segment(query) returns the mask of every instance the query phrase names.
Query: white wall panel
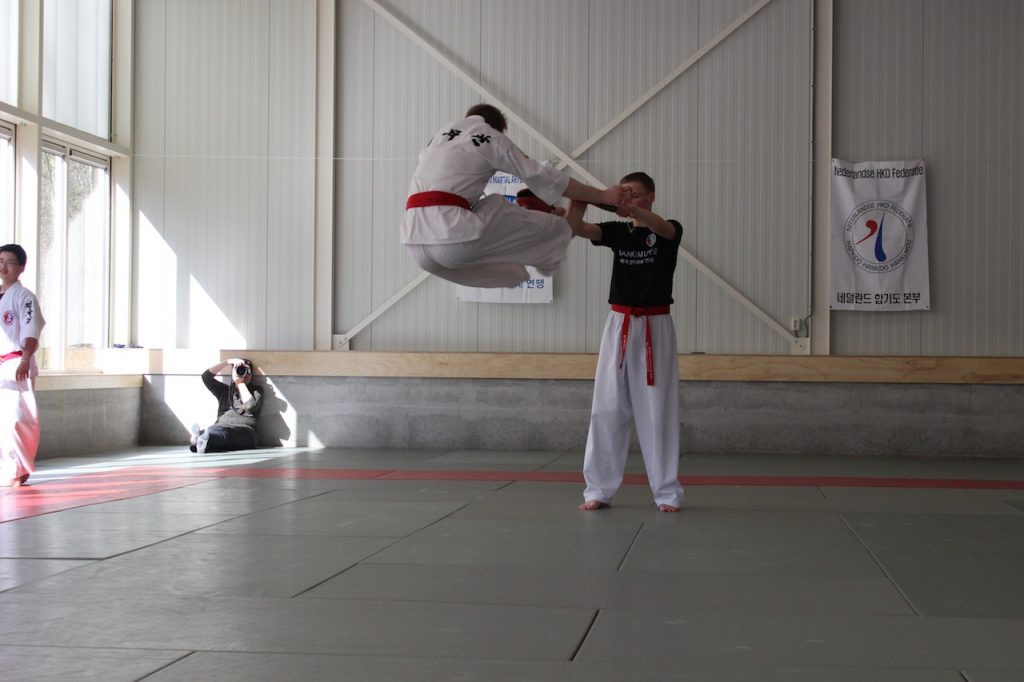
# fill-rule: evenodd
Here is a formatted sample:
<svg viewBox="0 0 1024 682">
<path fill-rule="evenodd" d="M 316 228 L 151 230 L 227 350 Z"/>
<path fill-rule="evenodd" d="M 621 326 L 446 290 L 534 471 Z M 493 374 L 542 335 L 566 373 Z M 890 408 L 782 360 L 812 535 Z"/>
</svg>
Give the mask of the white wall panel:
<svg viewBox="0 0 1024 682">
<path fill-rule="evenodd" d="M 269 30 L 269 126 L 267 143 L 269 158 L 267 241 L 263 256 L 265 273 L 279 273 L 282 264 L 289 269 L 281 275 L 264 278 L 266 307 L 266 346 L 270 348 L 313 349 L 314 240 L 315 134 L 315 80 L 316 2 L 295 2 L 291 0 L 271 0 Z"/>
<path fill-rule="evenodd" d="M 258 303 L 264 296 L 261 253 L 266 244 L 267 186 L 267 94 L 268 54 L 266 43 L 270 20 L 265 2 L 177 2 L 168 12 L 167 59 L 168 103 L 165 239 L 178 256 L 177 347 L 211 345 L 265 347 L 265 305 Z"/>
<path fill-rule="evenodd" d="M 135 293 L 136 311 L 134 318 L 136 329 L 133 337 L 136 343 L 145 347 L 163 348 L 176 346 L 176 315 L 168 312 L 176 310 L 178 256 L 171 250 L 163 236 L 165 171 L 163 157 L 145 156 L 136 158 L 134 163 L 135 249 L 136 277 Z"/>
<path fill-rule="evenodd" d="M 923 157 L 928 167 L 928 222 L 932 310 L 912 313 L 832 313 L 832 352 L 840 354 L 973 355 L 1024 355 L 1024 275 L 1018 265 L 1024 248 L 1019 219 L 1024 207 L 1024 139 L 1019 122 L 1024 118 L 1024 44 L 1024 4 L 1010 0 L 870 2 L 846 0 L 837 4 L 834 155 L 852 161 Z"/>
<path fill-rule="evenodd" d="M 136 135 L 134 146 L 143 172 L 136 175 L 136 227 L 139 232 L 137 340 L 144 345 L 308 349 L 312 347 L 312 252 L 314 53 L 315 4 L 312 0 L 291 3 L 281 0 L 180 0 L 174 3 L 139 2 L 136 74 Z M 143 311 L 153 305 L 155 296 L 162 302 L 159 322 Z M 175 272 L 150 264 L 172 259 Z M 155 103 L 160 101 L 162 92 L 162 121 Z"/>
<path fill-rule="evenodd" d="M 810 3 L 774 0 L 702 61 L 700 75 L 700 169 L 698 173 L 699 224 L 702 230 L 697 256 L 777 321 L 788 327 L 789 318 L 806 316 L 809 310 L 810 220 L 810 78 Z M 697 280 L 697 351 L 740 353 L 787 352 L 788 344 L 703 277 Z M 716 3 L 701 14 L 701 41 L 709 40 L 754 3 L 744 1 Z"/>
<path fill-rule="evenodd" d="M 921 25 L 922 0 L 911 0 L 898 3 L 870 0 L 858 3 L 838 2 L 836 17 L 833 156 L 849 161 L 923 158 L 924 154 L 922 131 L 924 73 Z M 838 311 L 832 313 L 832 352 L 839 354 L 868 354 L 875 353 L 916 355 L 921 353 L 921 312 L 891 312 L 879 313 Z M 935 168 L 927 158 L 929 177 L 929 213 L 934 204 Z M 933 230 L 935 215 L 929 215 L 929 239 L 933 253 L 936 247 Z"/>
<path fill-rule="evenodd" d="M 483 3 L 481 33 L 485 47 L 482 54 L 482 84 L 566 154 L 586 139 L 587 80 L 579 76 L 588 72 L 587 31 L 570 29 L 574 23 L 587 16 L 587 3 L 581 0 L 569 0 L 553 3 L 542 0 L 516 0 L 506 3 Z M 554 279 L 554 301 L 549 305 L 460 304 L 478 309 L 477 348 L 482 351 L 541 352 L 553 349 L 579 348 L 586 343 L 586 304 L 592 296 L 586 285 L 586 263 L 579 259 L 585 251 L 585 243 L 572 244 L 569 259 Z M 509 130 L 509 136 L 533 158 L 555 161 L 557 156 L 529 136 L 513 122 Z"/>
<path fill-rule="evenodd" d="M 967 4 L 945 1 L 927 4 L 922 20 L 925 47 L 924 128 L 925 155 L 939 175 L 928 188 L 930 205 L 937 198 L 939 209 L 929 206 L 930 244 L 934 244 L 932 256 L 933 308 L 922 320 L 922 352 L 931 355 L 1024 355 L 1024 273 L 1020 266 L 1024 250 L 1021 226 L 1024 188 L 1024 74 L 1024 4 L 1005 0 L 988 0 Z"/>
<path fill-rule="evenodd" d="M 136 20 L 135 189 L 137 268 L 136 340 L 145 345 L 234 344 L 238 338 L 251 347 L 310 348 L 312 344 L 313 177 L 315 6 L 314 0 L 138 0 Z M 927 161 L 933 310 L 919 313 L 833 313 L 832 352 L 863 354 L 1018 355 L 1024 351 L 1022 236 L 1018 220 L 1024 209 L 1024 81 L 1024 4 L 1013 0 L 836 0 L 833 155 L 853 161 L 921 157 Z M 605 184 L 634 169 L 648 170 L 658 183 L 657 210 L 685 224 L 685 246 L 783 325 L 809 309 L 811 0 L 776 0 L 584 154 L 579 161 Z M 754 0 L 559 0 L 388 0 L 384 6 L 566 151 L 580 144 L 753 4 Z M 344 332 L 419 273 L 398 242 L 398 225 L 416 153 L 436 129 L 481 98 L 360 0 L 339 0 L 335 332 Z M 580 241 L 556 284 L 556 303 L 546 306 L 459 305 L 449 284 L 431 279 L 355 338 L 353 348 L 384 350 L 594 350 L 606 311 L 608 255 Z M 683 261 L 677 270 L 675 316 L 683 351 L 787 353 L 785 342 Z M 514 125 L 510 133 L 532 156 L 551 156 Z"/>
<path fill-rule="evenodd" d="M 164 78 L 140 78 L 134 83 L 133 200 L 134 218 L 135 308 L 133 337 L 136 343 L 148 347 L 171 347 L 175 345 L 174 317 L 164 313 L 175 309 L 173 298 L 177 266 L 176 257 L 167 247 L 163 237 L 165 169 L 166 85 Z M 137 49 L 135 59 L 136 74 L 164 74 L 166 69 L 165 35 L 167 22 L 167 4 L 156 0 L 137 2 L 135 17 L 135 30 L 140 42 L 144 40 L 147 47 Z"/>
<path fill-rule="evenodd" d="M 638 3 L 604 3 L 593 5 L 590 42 L 594 67 L 591 73 L 587 138 L 604 128 L 700 48 L 699 32 L 700 2 L 649 1 Z M 593 146 L 586 156 L 588 169 L 608 185 L 632 171 L 646 171 L 656 183 L 655 211 L 667 218 L 677 219 L 684 227 L 683 247 L 693 250 L 698 242 L 701 228 L 696 218 L 697 158 L 698 121 L 697 116 L 699 66 L 694 66 Z M 585 350 L 596 351 L 608 310 L 608 293 L 612 256 L 607 248 L 590 248 L 588 255 L 588 342 Z M 681 352 L 693 351 L 696 271 L 679 258 L 675 279 L 673 314 Z M 588 221 L 615 220 L 613 215 L 592 209 L 588 213 Z"/>
<path fill-rule="evenodd" d="M 374 18 L 374 179 L 372 198 L 374 203 L 372 301 L 376 307 L 420 273 L 399 242 L 399 227 L 411 176 L 420 150 L 443 123 L 459 117 L 478 98 L 471 90 L 386 21 Z M 373 350 L 434 350 L 457 351 L 476 350 L 477 308 L 456 303 L 452 285 L 437 279 L 426 284 L 378 320 L 369 331 Z M 481 46 L 479 2 L 472 0 L 446 0 L 442 2 L 407 1 L 388 4 L 395 14 L 472 75 L 478 77 Z"/>
<path fill-rule="evenodd" d="M 373 149 L 375 61 L 374 12 L 362 2 L 341 2 L 338 13 L 336 112 L 335 144 L 337 149 L 335 211 L 337 224 L 346 228 L 335 231 L 335 295 L 333 300 L 335 333 L 345 333 L 372 311 L 373 237 L 376 229 L 387 230 L 386 221 L 376 224 L 373 211 L 374 163 Z M 368 330 L 354 339 L 352 347 L 364 349 L 370 346 L 369 340 L 372 330 Z"/>
<path fill-rule="evenodd" d="M 581 156 L 580 163 L 606 185 L 633 170 L 649 171 L 658 185 L 656 210 L 683 223 L 685 247 L 715 256 L 719 272 L 782 321 L 807 314 L 809 296 L 810 0 L 773 0 L 769 7 L 704 59 L 717 55 L 717 64 L 697 63 Z M 654 86 L 753 4 L 753 0 L 725 3 L 709 0 L 567 1 L 396 0 L 382 4 L 552 141 L 569 153 Z M 481 98 L 360 0 L 342 0 L 339 54 L 339 185 L 337 235 L 339 268 L 335 331 L 341 334 L 419 273 L 398 242 L 398 223 L 417 153 L 436 129 Z M 388 350 L 595 351 L 607 310 L 610 253 L 581 241 L 570 248 L 570 261 L 557 277 L 553 305 L 457 304 L 451 286 L 432 278 L 353 340 L 354 349 Z M 675 310 L 681 350 L 788 352 L 788 346 L 729 298 L 708 293 L 712 285 L 681 259 L 676 277 Z M 509 135 L 535 158 L 553 157 L 513 124 Z M 750 108 L 731 118 L 720 116 L 728 105 Z M 611 215 L 592 208 L 588 220 L 610 219 Z M 366 75 L 371 54 L 373 77 Z M 719 311 L 738 308 L 732 317 Z"/>
</svg>

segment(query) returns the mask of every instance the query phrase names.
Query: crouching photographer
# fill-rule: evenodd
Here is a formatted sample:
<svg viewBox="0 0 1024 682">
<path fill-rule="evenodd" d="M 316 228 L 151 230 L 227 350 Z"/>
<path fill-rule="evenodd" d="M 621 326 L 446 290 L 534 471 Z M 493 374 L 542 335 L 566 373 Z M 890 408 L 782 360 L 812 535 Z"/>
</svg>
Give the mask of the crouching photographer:
<svg viewBox="0 0 1024 682">
<path fill-rule="evenodd" d="M 201 376 L 206 388 L 218 399 L 218 415 L 215 423 L 204 430 L 197 424 L 192 425 L 191 451 L 200 453 L 250 449 L 258 447 L 257 420 L 262 404 L 263 390 L 252 383 L 253 365 L 249 359 L 230 358 L 207 369 Z M 214 377 L 230 364 L 232 368 L 229 385 Z"/>
</svg>

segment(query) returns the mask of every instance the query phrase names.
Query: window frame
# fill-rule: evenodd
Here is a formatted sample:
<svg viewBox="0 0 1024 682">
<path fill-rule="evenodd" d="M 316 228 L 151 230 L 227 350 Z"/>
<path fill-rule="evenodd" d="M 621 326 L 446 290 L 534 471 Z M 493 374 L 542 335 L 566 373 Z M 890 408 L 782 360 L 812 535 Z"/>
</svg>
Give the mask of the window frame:
<svg viewBox="0 0 1024 682">
<path fill-rule="evenodd" d="M 59 301 L 44 297 L 42 291 L 37 291 L 47 323 L 48 348 L 52 348 L 54 358 L 47 358 L 47 371 L 66 371 L 70 369 L 85 369 L 93 365 L 94 360 L 91 353 L 86 357 L 79 357 L 68 344 L 69 267 L 68 162 L 72 161 L 105 171 L 107 179 L 102 251 L 102 279 L 104 290 L 96 295 L 101 303 L 101 338 L 97 340 L 93 353 L 109 346 L 111 337 L 111 298 L 112 292 L 111 275 L 112 271 L 111 250 L 113 239 L 112 198 L 112 159 L 84 150 L 72 144 L 49 137 L 42 137 L 39 156 L 49 154 L 60 160 L 59 177 L 54 179 L 60 204 L 54 206 L 53 229 L 58 267 L 56 287 L 59 292 Z M 37 255 L 40 271 L 42 266 L 42 244 Z"/>
<path fill-rule="evenodd" d="M 59 3 L 55 2 L 44 3 L 40 14 L 41 38 L 41 54 L 40 58 L 41 82 L 39 109 L 43 116 L 53 121 L 70 127 L 83 133 L 110 141 L 114 136 L 113 124 L 115 63 L 114 55 L 116 23 L 115 16 L 117 12 L 116 0 L 105 0 L 110 3 L 105 21 L 107 30 L 105 59 L 95 61 L 96 65 L 105 61 L 106 71 L 106 87 L 103 91 L 106 111 L 102 121 L 105 130 L 91 130 L 77 116 L 75 121 L 68 121 L 59 113 L 57 100 L 48 101 L 62 85 L 58 60 L 53 66 L 53 73 L 49 73 L 50 65 L 48 61 L 59 42 L 58 35 L 51 36 L 47 30 L 48 19 L 47 12 L 53 10 L 53 21 L 61 20 Z M 76 109 L 82 105 L 82 101 L 76 101 Z M 76 33 L 76 45 L 80 35 Z M 49 82 L 52 75 L 53 83 Z M 96 123 L 100 123 L 99 116 Z"/>
<path fill-rule="evenodd" d="M 13 242 L 15 231 L 16 211 L 17 183 L 16 171 L 17 129 L 16 125 L 4 119 L 0 119 L 0 139 L 10 145 L 11 155 L 9 170 L 10 174 L 10 184 L 9 188 L 0 187 L 0 196 L 4 192 L 10 190 L 10 205 L 6 208 L 9 212 L 5 219 L 0 217 L 0 243 Z M 0 168 L 0 178 L 3 178 L 4 171 Z M 9 226 L 9 232 L 4 232 L 4 226 Z"/>
<path fill-rule="evenodd" d="M 8 81 L 9 92 L 5 95 L 0 94 L 0 102 L 5 102 L 13 106 L 18 106 L 19 100 L 19 84 L 21 76 L 20 57 L 20 23 L 21 17 L 20 4 L 17 0 L 13 0 L 7 8 L 8 15 L 7 20 L 8 35 L 0 35 L 1 44 L 0 50 L 6 51 L 3 61 L 0 61 L 0 70 L 6 66 Z M 4 12 L 4 8 L 0 6 L 0 12 Z"/>
</svg>

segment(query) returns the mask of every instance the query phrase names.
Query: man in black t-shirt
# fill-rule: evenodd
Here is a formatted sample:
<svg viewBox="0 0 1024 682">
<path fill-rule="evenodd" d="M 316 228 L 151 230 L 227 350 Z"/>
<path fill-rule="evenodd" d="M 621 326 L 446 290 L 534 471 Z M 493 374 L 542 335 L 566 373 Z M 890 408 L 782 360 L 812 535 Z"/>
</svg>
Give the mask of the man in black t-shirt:
<svg viewBox="0 0 1024 682">
<path fill-rule="evenodd" d="M 617 213 L 627 220 L 594 224 L 581 221 L 587 205 L 573 200 L 566 218 L 577 227 L 576 234 L 590 239 L 594 245 L 611 248 L 614 258 L 609 297 L 611 309 L 604 328 L 598 360 L 591 417 L 584 463 L 585 488 L 582 510 L 595 510 L 609 506 L 623 479 L 630 438 L 630 423 L 635 425 L 655 503 L 662 512 L 679 512 L 685 494 L 678 480 L 679 440 L 679 376 L 675 326 L 670 314 L 674 274 L 683 228 L 676 220 L 667 220 L 650 210 L 655 198 L 655 182 L 644 172 L 626 175 L 619 183 L 631 192 L 631 199 Z"/>
</svg>

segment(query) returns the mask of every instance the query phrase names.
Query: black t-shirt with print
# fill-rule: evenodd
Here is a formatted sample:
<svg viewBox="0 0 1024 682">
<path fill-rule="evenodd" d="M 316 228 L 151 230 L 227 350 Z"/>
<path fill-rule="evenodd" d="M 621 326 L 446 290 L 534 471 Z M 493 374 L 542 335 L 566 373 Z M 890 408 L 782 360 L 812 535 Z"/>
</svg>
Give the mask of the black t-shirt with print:
<svg viewBox="0 0 1024 682">
<path fill-rule="evenodd" d="M 662 237 L 645 227 L 639 226 L 634 228 L 631 223 L 620 221 L 599 223 L 603 238 L 591 241 L 594 245 L 610 247 L 614 255 L 614 259 L 609 296 L 609 304 L 637 307 L 663 306 L 672 304 L 673 277 L 682 236 L 682 226 L 678 221 L 669 220 L 675 229 L 675 237 L 671 239 Z"/>
</svg>

